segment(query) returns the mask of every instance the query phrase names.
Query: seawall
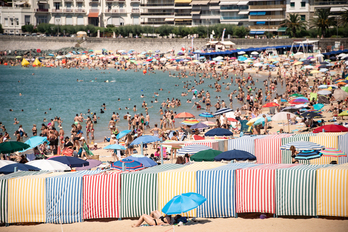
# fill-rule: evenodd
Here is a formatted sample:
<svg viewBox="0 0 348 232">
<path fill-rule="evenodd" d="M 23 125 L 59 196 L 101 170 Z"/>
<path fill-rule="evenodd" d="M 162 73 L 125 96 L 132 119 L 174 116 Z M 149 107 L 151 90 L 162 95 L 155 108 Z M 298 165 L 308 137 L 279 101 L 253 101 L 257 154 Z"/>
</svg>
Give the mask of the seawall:
<svg viewBox="0 0 348 232">
<path fill-rule="evenodd" d="M 79 43 L 81 47 L 99 50 L 103 48 L 110 50 L 127 50 L 134 49 L 138 51 L 157 50 L 164 52 L 173 48 L 177 51 L 184 46 L 187 48 L 191 46 L 191 39 L 184 39 L 154 38 L 156 39 L 146 38 L 139 39 L 131 38 L 89 38 L 88 36 L 84 42 L 81 38 L 67 37 L 31 37 L 9 36 L 0 36 L 0 50 L 14 50 L 39 49 L 43 50 L 54 49 L 59 49 L 67 47 L 73 47 Z M 268 46 L 291 45 L 294 40 L 302 40 L 300 39 L 231 39 L 236 45 L 235 47 L 241 48 L 256 47 Z M 342 48 L 348 48 L 348 38 L 326 38 L 324 39 L 319 39 L 319 45 L 322 49 L 322 51 L 328 50 L 328 46 L 334 47 L 335 42 L 339 41 Z M 197 49 L 201 49 L 207 43 L 208 39 L 194 39 L 194 47 Z"/>
</svg>

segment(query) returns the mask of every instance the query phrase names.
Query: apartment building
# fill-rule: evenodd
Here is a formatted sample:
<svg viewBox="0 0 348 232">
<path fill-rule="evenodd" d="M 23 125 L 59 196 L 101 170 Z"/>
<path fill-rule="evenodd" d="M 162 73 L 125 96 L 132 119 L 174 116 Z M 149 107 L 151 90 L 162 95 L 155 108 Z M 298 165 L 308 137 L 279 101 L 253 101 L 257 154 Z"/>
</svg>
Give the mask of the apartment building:
<svg viewBox="0 0 348 232">
<path fill-rule="evenodd" d="M 275 33 L 280 35 L 285 32 L 286 28 L 280 26 L 281 22 L 291 13 L 296 13 L 300 15 L 302 20 L 307 21 L 314 16 L 314 12 L 319 8 L 329 8 L 333 17 L 338 15 L 344 10 L 348 8 L 348 4 L 347 0 L 12 0 L 12 5 L 7 5 L 0 0 L 0 21 L 6 33 L 15 34 L 21 33 L 21 27 L 26 24 L 37 25 L 41 23 L 48 23 L 62 25 L 86 25 L 90 24 L 103 27 L 110 25 L 120 26 L 125 25 L 147 25 L 155 27 L 163 25 L 175 25 L 192 26 L 221 24 L 232 24 L 242 26 L 249 26 L 252 34 L 259 35 L 269 32 Z"/>
</svg>

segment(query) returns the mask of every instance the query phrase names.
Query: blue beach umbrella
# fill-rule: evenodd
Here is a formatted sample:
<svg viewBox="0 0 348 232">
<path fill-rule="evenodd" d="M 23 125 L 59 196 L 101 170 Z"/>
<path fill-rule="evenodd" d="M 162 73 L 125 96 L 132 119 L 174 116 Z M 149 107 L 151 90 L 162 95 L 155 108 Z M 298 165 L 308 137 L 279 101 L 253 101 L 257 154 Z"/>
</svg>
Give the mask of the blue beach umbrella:
<svg viewBox="0 0 348 232">
<path fill-rule="evenodd" d="M 261 117 L 255 121 L 254 124 L 255 126 L 260 124 L 264 125 L 265 123 L 265 118 Z M 268 122 L 272 121 L 272 118 L 270 117 L 266 117 L 268 121 Z"/>
<path fill-rule="evenodd" d="M 33 137 L 32 137 L 25 142 L 26 145 L 27 143 L 30 147 L 27 149 L 20 152 L 24 152 L 26 151 L 34 148 L 44 143 L 45 142 L 47 142 L 48 145 L 49 143 L 49 141 L 47 139 L 47 137 L 35 136 Z"/>
<path fill-rule="evenodd" d="M 192 124 L 191 129 L 199 129 L 208 128 L 210 127 L 203 123 L 198 123 L 193 125 Z"/>
<path fill-rule="evenodd" d="M 287 102 L 287 100 L 285 99 L 281 99 L 281 102 Z"/>
<path fill-rule="evenodd" d="M 126 135 L 132 131 L 130 130 L 124 130 L 120 132 L 116 137 L 117 139 L 121 139 L 122 138 Z"/>
<path fill-rule="evenodd" d="M 132 156 L 134 155 L 127 157 L 127 159 L 133 160 L 138 162 L 142 164 L 143 164 L 144 167 L 150 167 L 158 165 L 155 161 L 147 157 L 142 155 L 140 155 Z"/>
<path fill-rule="evenodd" d="M 179 214 L 181 214 L 187 212 L 196 208 L 202 204 L 206 201 L 206 198 L 199 194 L 190 192 L 185 194 L 178 195 L 174 197 L 162 208 L 162 212 L 168 215 Z"/>
<path fill-rule="evenodd" d="M 117 144 L 112 144 L 110 145 L 109 145 L 103 148 L 103 149 L 112 150 L 126 150 L 126 148 L 121 145 Z"/>
<path fill-rule="evenodd" d="M 204 113 L 199 114 L 200 117 L 211 118 L 215 117 L 212 115 L 213 114 L 206 112 L 202 112 Z"/>
<path fill-rule="evenodd" d="M 214 129 L 213 129 L 205 133 L 205 136 L 233 136 L 233 133 L 230 131 L 226 129 L 222 128 L 216 128 Z"/>
<path fill-rule="evenodd" d="M 295 157 L 295 159 L 302 160 L 307 160 L 319 158 L 323 155 L 317 150 L 308 150 L 306 151 L 300 151 Z"/>
<path fill-rule="evenodd" d="M 111 169 L 115 169 L 122 170 L 122 167 L 124 163 L 125 169 L 126 170 L 131 171 L 135 171 L 144 169 L 144 165 L 137 161 L 129 159 L 123 159 L 123 160 L 112 163 L 110 167 Z"/>
<path fill-rule="evenodd" d="M 13 173 L 15 170 L 16 169 L 19 171 L 38 171 L 42 170 L 38 168 L 30 165 L 19 163 L 15 163 L 13 164 L 9 164 L 0 168 L 0 173 L 6 174 Z"/>
<path fill-rule="evenodd" d="M 221 153 L 214 158 L 215 161 L 228 160 L 256 160 L 256 157 L 250 153 L 246 151 L 238 150 L 234 150 L 236 149 L 224 152 Z"/>
<path fill-rule="evenodd" d="M 89 165 L 89 162 L 86 161 L 75 157 L 63 156 L 54 156 L 48 159 L 60 162 L 69 166 L 70 167 L 81 167 Z"/>
<path fill-rule="evenodd" d="M 313 105 L 314 109 L 317 110 L 321 110 L 324 106 L 324 104 L 319 104 L 321 103 Z"/>
<path fill-rule="evenodd" d="M 131 146 L 141 144 L 146 144 L 148 143 L 160 141 L 160 140 L 157 136 L 143 135 L 145 136 L 140 136 L 140 137 L 136 139 L 130 144 Z"/>
<path fill-rule="evenodd" d="M 290 147 L 293 146 L 297 149 L 296 150 L 302 151 L 307 150 L 320 150 L 324 148 L 324 146 L 318 144 L 313 142 L 303 141 L 297 141 L 295 142 L 291 142 L 287 144 L 281 146 L 280 149 L 283 150 L 290 150 Z"/>
</svg>

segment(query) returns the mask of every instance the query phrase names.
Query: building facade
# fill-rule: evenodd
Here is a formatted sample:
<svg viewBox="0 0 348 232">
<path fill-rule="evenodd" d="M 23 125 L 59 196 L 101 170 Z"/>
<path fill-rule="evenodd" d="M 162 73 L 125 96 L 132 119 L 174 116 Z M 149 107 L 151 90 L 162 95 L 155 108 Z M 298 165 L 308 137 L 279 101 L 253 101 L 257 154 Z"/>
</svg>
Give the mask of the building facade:
<svg viewBox="0 0 348 232">
<path fill-rule="evenodd" d="M 221 24 L 232 24 L 242 26 L 249 26 L 252 34 L 261 34 L 268 32 L 281 34 L 285 32 L 285 28 L 280 27 L 281 22 L 291 13 L 296 13 L 300 15 L 302 20 L 307 21 L 314 16 L 314 12 L 320 8 L 330 8 L 333 17 L 339 14 L 348 7 L 348 0 L 228 0 L 14 0 L 10 6 L 0 1 L 0 23 L 7 34 L 17 34 L 21 33 L 21 26 L 28 24 L 37 25 L 41 23 L 46 23 L 62 25 L 86 25 L 91 24 L 97 26 L 104 27 L 110 25 L 120 26 L 125 25 L 146 25 L 156 27 L 163 25 L 172 25 L 193 26 Z"/>
</svg>

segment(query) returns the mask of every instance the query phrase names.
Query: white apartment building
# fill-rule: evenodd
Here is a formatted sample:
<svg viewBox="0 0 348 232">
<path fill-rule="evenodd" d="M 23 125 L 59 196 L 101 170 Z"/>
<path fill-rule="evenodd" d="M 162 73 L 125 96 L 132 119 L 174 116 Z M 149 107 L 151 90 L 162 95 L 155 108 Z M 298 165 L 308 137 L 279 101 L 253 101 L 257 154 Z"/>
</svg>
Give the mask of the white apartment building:
<svg viewBox="0 0 348 232">
<path fill-rule="evenodd" d="M 301 19 L 301 20 L 306 21 L 310 18 L 310 9 L 309 0 L 286 0 L 286 11 L 287 15 L 292 14 L 296 14 L 300 15 Z"/>
</svg>

